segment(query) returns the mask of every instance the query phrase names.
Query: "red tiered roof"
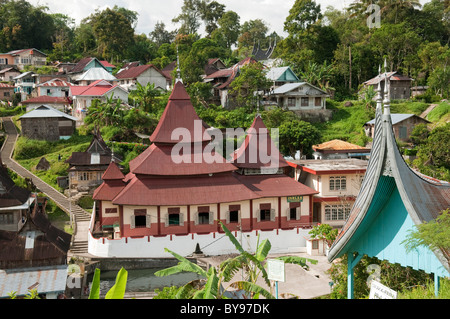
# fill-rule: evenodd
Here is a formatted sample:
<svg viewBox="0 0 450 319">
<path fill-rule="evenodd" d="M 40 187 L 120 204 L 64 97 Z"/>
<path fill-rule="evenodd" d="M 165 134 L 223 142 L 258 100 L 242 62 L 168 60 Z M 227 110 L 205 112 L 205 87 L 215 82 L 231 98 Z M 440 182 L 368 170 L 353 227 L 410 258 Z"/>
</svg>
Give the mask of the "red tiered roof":
<svg viewBox="0 0 450 319">
<path fill-rule="evenodd" d="M 94 191 L 93 198 L 97 200 L 106 200 L 111 201 L 122 191 L 126 184 L 125 185 L 124 179 L 125 177 L 115 162 L 111 162 L 107 169 L 102 176 L 103 183 Z"/>
<path fill-rule="evenodd" d="M 248 133 L 242 145 L 233 155 L 233 164 L 240 168 L 249 168 L 253 169 L 268 168 L 279 168 L 288 167 L 289 165 L 283 157 L 271 138 L 268 130 L 260 116 L 258 114 L 255 118 L 251 126 L 246 133 Z M 263 158 L 264 156 L 269 157 L 269 160 Z M 278 163 L 278 166 L 274 165 Z M 261 149 L 262 147 L 266 149 Z"/>
</svg>

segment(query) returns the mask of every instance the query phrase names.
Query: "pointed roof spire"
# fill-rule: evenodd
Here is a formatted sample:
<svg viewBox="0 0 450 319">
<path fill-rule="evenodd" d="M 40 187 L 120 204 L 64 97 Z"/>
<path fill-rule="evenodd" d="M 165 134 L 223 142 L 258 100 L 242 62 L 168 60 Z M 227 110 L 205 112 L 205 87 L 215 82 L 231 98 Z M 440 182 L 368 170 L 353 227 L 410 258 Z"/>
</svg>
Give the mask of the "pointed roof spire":
<svg viewBox="0 0 450 319">
<path fill-rule="evenodd" d="M 384 105 L 384 114 L 386 115 L 390 115 L 390 80 L 387 73 L 387 62 L 385 58 L 384 66 L 385 70 L 385 74 L 384 93 L 384 99 L 383 103 Z"/>
<path fill-rule="evenodd" d="M 254 121 L 248 130 L 247 135 L 243 143 L 239 149 L 234 152 L 232 163 L 236 166 L 240 168 L 259 169 L 264 168 L 281 168 L 289 166 L 270 136 L 269 132 L 260 115 L 256 115 Z"/>
<path fill-rule="evenodd" d="M 181 72 L 180 67 L 180 63 L 178 47 L 177 45 L 177 74 L 176 83 L 181 82 L 182 84 Z"/>
</svg>

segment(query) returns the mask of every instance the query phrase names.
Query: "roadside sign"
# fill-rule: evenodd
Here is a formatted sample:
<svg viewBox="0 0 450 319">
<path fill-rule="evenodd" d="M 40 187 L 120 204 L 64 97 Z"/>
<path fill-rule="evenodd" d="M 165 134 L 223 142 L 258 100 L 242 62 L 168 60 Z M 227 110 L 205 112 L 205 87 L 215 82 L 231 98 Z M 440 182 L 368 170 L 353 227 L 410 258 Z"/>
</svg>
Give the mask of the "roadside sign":
<svg viewBox="0 0 450 319">
<path fill-rule="evenodd" d="M 397 292 L 383 285 L 377 281 L 373 280 L 372 279 L 370 292 L 369 297 L 369 299 L 397 299 Z"/>
<path fill-rule="evenodd" d="M 272 280 L 278 282 L 285 282 L 285 265 L 284 261 L 275 259 L 268 259 L 267 262 L 268 268 L 267 266 L 268 272 L 267 270 L 269 280 Z"/>
</svg>

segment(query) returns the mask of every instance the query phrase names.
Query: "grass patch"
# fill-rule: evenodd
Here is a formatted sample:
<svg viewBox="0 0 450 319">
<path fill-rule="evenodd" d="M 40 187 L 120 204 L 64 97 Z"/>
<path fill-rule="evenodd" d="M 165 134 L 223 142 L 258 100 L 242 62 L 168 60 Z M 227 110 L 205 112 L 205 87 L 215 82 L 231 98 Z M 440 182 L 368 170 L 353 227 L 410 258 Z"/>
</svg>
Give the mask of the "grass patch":
<svg viewBox="0 0 450 319">
<path fill-rule="evenodd" d="M 427 120 L 431 121 L 432 122 L 439 122 L 444 118 L 448 119 L 448 118 L 450 114 L 450 103 L 448 102 L 440 102 L 427 116 Z"/>
<path fill-rule="evenodd" d="M 450 280 L 441 277 L 440 282 L 440 287 L 438 297 L 435 296 L 434 282 L 430 281 L 425 285 L 421 285 L 413 287 L 404 290 L 398 293 L 398 299 L 450 299 Z"/>
<path fill-rule="evenodd" d="M 15 150 L 14 157 L 22 166 L 56 189 L 60 190 L 57 184 L 57 177 L 68 175 L 69 164 L 64 162 L 71 156 L 73 152 L 81 152 L 86 150 L 92 140 L 92 136 L 82 136 L 76 135 L 67 140 L 63 140 L 56 142 L 51 142 L 32 140 L 22 137 L 18 139 Z M 39 171 L 35 169 L 42 157 L 45 157 L 50 164 L 50 169 L 47 171 Z"/>
</svg>

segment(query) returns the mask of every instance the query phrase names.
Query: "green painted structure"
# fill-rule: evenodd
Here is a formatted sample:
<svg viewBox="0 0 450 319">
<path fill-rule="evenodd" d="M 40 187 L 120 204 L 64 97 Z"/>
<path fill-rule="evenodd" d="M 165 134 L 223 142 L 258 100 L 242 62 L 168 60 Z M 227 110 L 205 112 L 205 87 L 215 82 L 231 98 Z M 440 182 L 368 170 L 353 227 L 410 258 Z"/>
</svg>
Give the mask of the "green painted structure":
<svg viewBox="0 0 450 319">
<path fill-rule="evenodd" d="M 390 111 L 390 98 L 388 93 L 382 101 L 380 84 L 378 86 L 375 132 L 372 149 L 368 166 L 361 189 L 348 218 L 337 238 L 330 249 L 328 256 L 329 262 L 348 254 L 348 298 L 352 300 L 354 283 L 353 269 L 364 255 L 410 267 L 417 270 L 422 270 L 435 276 L 435 290 L 437 295 L 439 286 L 439 277 L 450 277 L 448 255 L 449 251 L 432 251 L 427 247 L 422 246 L 408 252 L 403 243 L 410 231 L 415 230 L 417 225 L 436 219 L 442 211 L 450 207 L 450 183 L 436 180 L 413 171 L 405 162 L 397 146 L 393 132 Z M 389 86 L 389 81 L 385 81 L 385 86 Z M 384 92 L 389 92 L 389 88 L 385 88 Z M 384 113 L 382 109 L 384 103 Z"/>
</svg>

